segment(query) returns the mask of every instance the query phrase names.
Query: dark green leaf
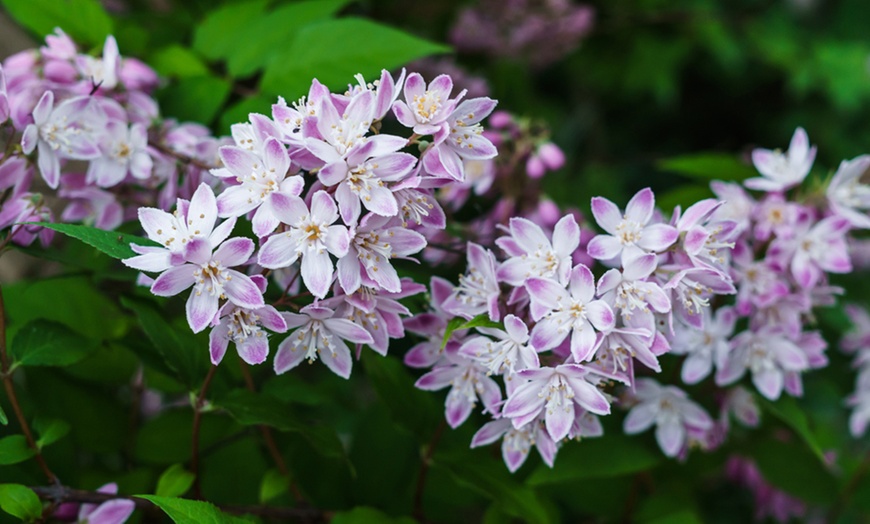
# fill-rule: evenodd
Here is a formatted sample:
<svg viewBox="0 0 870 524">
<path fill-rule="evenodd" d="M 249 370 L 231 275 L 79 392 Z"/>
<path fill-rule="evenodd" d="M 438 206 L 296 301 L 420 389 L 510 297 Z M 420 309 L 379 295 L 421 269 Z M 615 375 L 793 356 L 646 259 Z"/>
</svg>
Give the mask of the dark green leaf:
<svg viewBox="0 0 870 524">
<path fill-rule="evenodd" d="M 176 44 L 172 44 L 154 53 L 151 58 L 150 63 L 159 74 L 164 76 L 182 78 L 189 77 L 204 76 L 208 74 L 208 68 L 197 55 L 190 49 Z"/>
<path fill-rule="evenodd" d="M 178 329 L 171 324 L 152 306 L 144 302 L 123 297 L 120 302 L 135 313 L 143 330 L 159 353 L 164 357 L 166 363 L 191 390 L 198 387 L 206 371 L 207 365 L 207 345 L 200 343 L 198 338 L 186 328 Z"/>
<path fill-rule="evenodd" d="M 229 51 L 227 59 L 227 66 L 231 75 L 238 77 L 248 76 L 265 66 L 273 56 L 282 50 L 286 42 L 292 41 L 299 30 L 312 23 L 328 19 L 352 0 L 306 0 L 281 6 L 254 19 L 246 29 L 245 45 L 236 46 Z"/>
<path fill-rule="evenodd" d="M 469 461 L 468 456 L 463 454 L 449 455 L 437 455 L 433 465 L 437 467 L 443 467 L 448 471 L 457 484 L 466 488 L 471 489 L 491 498 L 495 502 L 506 512 L 527 522 L 534 523 L 544 523 L 553 522 L 536 492 L 532 489 L 519 483 L 508 471 L 506 467 L 499 461 L 493 460 L 481 460 Z"/>
<path fill-rule="evenodd" d="M 366 351 L 362 356 L 362 361 L 366 374 L 379 397 L 388 410 L 393 421 L 398 425 L 424 441 L 429 440 L 437 425 L 437 421 L 441 415 L 441 410 L 436 404 L 433 396 L 414 387 L 414 380 L 409 371 L 399 360 L 391 357 L 382 357 Z"/>
<path fill-rule="evenodd" d="M 380 523 L 387 524 L 415 524 L 415 520 L 409 517 L 392 517 L 376 509 L 367 507 L 357 507 L 351 510 L 336 513 L 330 522 L 333 524 L 376 524 Z"/>
<path fill-rule="evenodd" d="M 0 405 L 0 425 L 7 425 L 8 423 L 8 419 L 4 411 Z"/>
<path fill-rule="evenodd" d="M 195 475 L 187 470 L 180 464 L 174 464 L 165 470 L 161 475 L 158 481 L 155 493 L 157 496 L 168 497 L 177 497 L 182 495 L 188 491 L 194 482 Z"/>
<path fill-rule="evenodd" d="M 35 455 L 35 451 L 28 446 L 26 439 L 23 435 L 11 435 L 0 439 L 0 465 L 8 465 L 22 462 L 30 458 Z"/>
<path fill-rule="evenodd" d="M 793 442 L 784 442 L 772 439 L 752 443 L 752 456 L 766 481 L 779 488 L 807 502 L 825 505 L 833 502 L 837 496 L 836 480 L 829 470 L 814 457 L 806 447 Z"/>
<path fill-rule="evenodd" d="M 656 206 L 667 214 L 671 213 L 678 204 L 684 210 L 693 204 L 701 200 L 714 196 L 708 186 L 690 184 L 688 185 L 681 185 L 669 190 L 656 195 Z"/>
<path fill-rule="evenodd" d="M 196 25 L 193 41 L 193 49 L 210 59 L 214 60 L 227 57 L 234 50 L 248 40 L 250 24 L 265 10 L 268 0 L 250 0 L 252 1 L 230 3 L 217 9 L 212 10 L 201 23 Z"/>
<path fill-rule="evenodd" d="M 116 259 L 130 258 L 136 255 L 130 247 L 131 243 L 146 246 L 159 246 L 154 242 L 145 238 L 113 231 L 108 231 L 93 227 L 73 224 L 37 222 L 35 224 L 48 228 L 79 240 Z"/>
<path fill-rule="evenodd" d="M 352 83 L 354 74 L 361 73 L 367 78 L 373 78 L 383 69 L 389 70 L 419 58 L 449 51 L 447 47 L 424 40 L 390 27 L 367 20 L 354 18 L 344 18 L 308 25 L 297 32 L 294 39 L 279 53 L 273 56 L 262 77 L 261 84 L 262 91 L 292 99 L 307 93 L 312 79 L 316 77 L 320 82 L 331 88 L 337 89 Z"/>
<path fill-rule="evenodd" d="M 697 153 L 699 154 L 686 155 L 662 160 L 658 162 L 657 167 L 662 170 L 673 172 L 692 178 L 703 180 L 741 181 L 757 175 L 754 168 L 742 162 L 735 155 L 718 153 Z"/>
<path fill-rule="evenodd" d="M 113 32 L 113 21 L 104 10 L 98 0 L 1 0 L 4 7 L 19 23 L 41 36 L 51 33 L 56 27 L 60 27 L 80 44 L 95 46 L 103 43 L 106 37 Z"/>
<path fill-rule="evenodd" d="M 12 343 L 11 352 L 16 364 L 27 366 L 68 366 L 83 359 L 96 348 L 96 342 L 79 335 L 60 323 L 44 320 L 36 320 L 29 323 L 18 331 Z"/>
<path fill-rule="evenodd" d="M 296 416 L 288 405 L 268 396 L 251 392 L 243 389 L 238 389 L 231 392 L 229 396 L 216 404 L 229 412 L 232 417 L 239 423 L 246 426 L 263 424 L 280 430 L 299 434 L 307 440 L 316 450 L 326 457 L 341 458 L 345 456 L 344 448 L 333 430 L 324 426 L 313 425 L 301 420 Z"/>
<path fill-rule="evenodd" d="M 0 484 L 0 507 L 7 513 L 25 521 L 33 521 L 40 518 L 42 513 L 42 504 L 36 494 L 30 489 L 25 486 L 17 484 Z"/>
<path fill-rule="evenodd" d="M 762 407 L 795 431 L 800 438 L 804 441 L 815 456 L 823 463 L 825 463 L 824 453 L 809 425 L 806 415 L 793 397 L 787 396 L 783 396 L 777 402 L 772 402 L 760 396 L 755 397 Z"/>
<path fill-rule="evenodd" d="M 211 123 L 215 118 L 230 94 L 231 84 L 226 80 L 212 76 L 198 76 L 184 78 L 161 90 L 158 97 L 163 114 L 182 120 L 189 120 L 207 124 Z"/>
<path fill-rule="evenodd" d="M 37 281 L 23 281 L 4 287 L 3 291 L 10 322 L 9 328 L 17 330 L 33 320 L 50 320 L 59 322 L 90 339 L 105 340 L 120 338 L 127 332 L 130 322 L 117 305 L 97 289 L 92 281 L 85 277 L 75 276 L 71 277 L 43 278 Z M 7 335 L 11 337 L 13 333 L 8 331 Z"/>
<path fill-rule="evenodd" d="M 59 440 L 68 434 L 71 429 L 69 423 L 63 420 L 57 419 L 46 420 L 38 419 L 33 424 L 34 428 L 39 436 L 37 444 L 40 449 L 53 443 Z"/>
<path fill-rule="evenodd" d="M 632 438 L 617 434 L 610 434 L 603 438 L 587 439 L 573 445 L 564 447 L 559 453 L 558 459 L 552 469 L 543 464 L 528 478 L 528 483 L 533 486 L 576 481 L 582 479 L 612 477 L 630 474 L 654 468 L 664 459 L 656 450 L 649 449 L 641 439 Z"/>
<path fill-rule="evenodd" d="M 145 499 L 150 501 L 159 507 L 177 524 L 239 524 L 248 523 L 251 521 L 223 513 L 211 503 L 203 501 L 198 501 L 152 495 L 136 495 L 136 497 Z"/>
<path fill-rule="evenodd" d="M 219 129 L 229 131 L 232 125 L 239 122 L 248 122 L 250 113 L 271 114 L 271 105 L 277 101 L 274 96 L 257 95 L 242 100 L 237 103 L 230 106 L 220 114 Z"/>
</svg>

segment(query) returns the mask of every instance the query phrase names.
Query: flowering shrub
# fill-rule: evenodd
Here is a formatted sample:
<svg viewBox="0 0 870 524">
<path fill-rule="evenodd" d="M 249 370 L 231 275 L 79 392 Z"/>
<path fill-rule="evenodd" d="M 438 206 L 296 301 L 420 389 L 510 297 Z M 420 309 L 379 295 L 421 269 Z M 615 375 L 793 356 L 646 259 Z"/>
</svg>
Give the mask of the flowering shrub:
<svg viewBox="0 0 870 524">
<path fill-rule="evenodd" d="M 596 195 L 575 183 L 569 199 L 590 213 L 553 202 L 544 184 L 569 161 L 541 122 L 517 115 L 483 92 L 470 96 L 462 84 L 487 85 L 455 74 L 423 74 L 401 64 L 436 51 L 434 45 L 385 27 L 387 47 L 415 49 L 390 55 L 378 75 L 332 79 L 336 72 L 358 65 L 350 58 L 307 83 L 305 96 L 242 100 L 246 115 L 215 136 L 205 122 L 181 122 L 164 114 L 159 99 L 168 82 L 145 62 L 123 55 L 113 35 L 87 54 L 60 28 L 46 37 L 44 46 L 7 57 L 0 69 L 0 133 L 7 143 L 0 160 L 0 253 L 11 249 L 61 263 L 61 275 L 3 285 L 0 297 L 0 372 L 6 393 L 0 405 L 0 509 L 21 520 L 111 523 L 168 517 L 175 522 L 300 521 L 304 522 L 557 521 L 568 519 L 697 521 L 716 509 L 709 497 L 747 498 L 740 519 L 836 519 L 859 515 L 868 463 L 853 451 L 870 424 L 870 316 L 842 278 L 870 267 L 861 230 L 870 228 L 869 156 L 845 160 L 829 178 L 815 176 L 817 149 L 803 128 L 796 129 L 787 150 L 754 148 L 743 163 L 730 158 L 726 176 L 703 173 L 710 186 L 677 204 L 647 186 L 623 200 Z M 266 5 L 219 8 L 202 26 L 235 28 L 235 15 L 270 27 L 284 10 L 339 31 L 368 28 L 362 19 L 331 18 L 344 3 L 303 2 L 267 10 Z M 592 23 L 589 8 L 544 1 L 539 16 L 574 13 L 560 40 L 545 50 L 534 19 L 525 30 L 532 35 L 508 50 L 542 67 L 573 48 Z M 535 4 L 519 2 L 497 18 L 481 7 L 465 10 L 454 29 L 456 43 L 492 53 L 498 39 L 513 38 L 504 21 Z M 813 381 L 823 373 L 852 378 L 838 345 L 857 369 L 856 387 L 846 399 Z M 470 45 L 465 28 L 479 18 L 491 25 L 481 37 L 487 45 Z M 231 51 L 224 64 L 235 76 L 248 72 Z M 260 88 L 282 84 L 265 68 Z"/>
</svg>

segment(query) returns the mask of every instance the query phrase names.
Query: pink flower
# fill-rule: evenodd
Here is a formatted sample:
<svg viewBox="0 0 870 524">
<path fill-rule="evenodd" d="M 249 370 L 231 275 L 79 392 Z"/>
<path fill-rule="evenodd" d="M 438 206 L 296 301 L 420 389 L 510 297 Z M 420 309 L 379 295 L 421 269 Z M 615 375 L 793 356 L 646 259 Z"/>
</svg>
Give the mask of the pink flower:
<svg viewBox="0 0 870 524">
<path fill-rule="evenodd" d="M 614 203 L 602 197 L 593 197 L 592 202 L 592 212 L 599 226 L 606 231 L 609 235 L 598 235 L 589 242 L 587 249 L 589 255 L 598 260 L 612 260 L 619 256 L 623 250 L 653 252 L 661 252 L 673 244 L 678 239 L 678 232 L 674 227 L 666 224 L 649 224 L 653 214 L 655 203 L 653 192 L 648 187 L 634 195 L 627 205 L 624 216 Z"/>
<path fill-rule="evenodd" d="M 634 394 L 639 402 L 631 409 L 624 421 L 624 431 L 628 434 L 635 434 L 645 431 L 654 424 L 656 425 L 655 437 L 663 452 L 669 457 L 675 457 L 685 447 L 689 430 L 707 431 L 713 428 L 713 420 L 702 408 L 688 398 L 685 392 L 673 386 L 662 386 L 652 379 L 644 378 L 636 381 Z"/>
<path fill-rule="evenodd" d="M 511 235 L 497 239 L 496 243 L 510 256 L 497 270 L 497 279 L 513 286 L 521 286 L 528 278 L 551 278 L 563 284 L 568 280 L 572 265 L 572 254 L 580 244 L 580 230 L 573 215 L 566 215 L 555 225 L 551 241 L 539 226 L 527 219 L 518 217 L 511 218 L 509 226 Z"/>
<path fill-rule="evenodd" d="M 147 151 L 148 141 L 146 127 L 142 124 L 133 124 L 128 127 L 126 123 L 110 119 L 100 137 L 100 148 L 103 155 L 90 161 L 87 173 L 87 181 L 102 187 L 112 187 L 124 180 L 128 173 L 137 179 L 142 180 L 146 179 L 151 175 L 153 162 Z"/>
<path fill-rule="evenodd" d="M 103 115 L 95 109 L 91 97 L 84 96 L 67 99 L 55 107 L 54 102 L 54 94 L 50 91 L 46 91 L 33 111 L 34 123 L 27 126 L 22 137 L 21 145 L 25 154 L 31 154 L 34 150 L 38 150 L 38 165 L 41 173 L 47 184 L 53 189 L 57 188 L 60 178 L 60 159 L 89 160 L 98 158 L 101 154 L 94 135 L 96 129 L 102 129 L 105 124 Z"/>
<path fill-rule="evenodd" d="M 446 311 L 441 307 L 450 295 L 453 288 L 451 283 L 442 278 L 432 276 L 430 283 L 430 311 L 418 314 L 404 321 L 405 328 L 413 333 L 426 337 L 426 340 L 413 346 L 404 357 L 404 363 L 410 367 L 419 368 L 425 368 L 434 365 L 444 358 L 445 351 L 442 347 L 447 323 L 454 316 Z M 455 330 L 444 348 L 458 348 L 461 343 L 460 338 L 467 330 Z"/>
<path fill-rule="evenodd" d="M 135 509 L 135 504 L 132 500 L 126 499 L 114 499 L 98 504 L 82 504 L 78 513 L 78 522 L 84 524 L 123 524 L 128 519 Z M 117 484 L 111 483 L 98 488 L 97 492 L 111 494 L 116 494 L 118 489 Z"/>
<path fill-rule="evenodd" d="M 483 404 L 486 412 L 496 416 L 502 398 L 500 386 L 489 376 L 488 369 L 474 360 L 465 357 L 455 351 L 448 350 L 445 354 L 446 360 L 418 379 L 415 384 L 417 388 L 430 391 L 439 390 L 451 386 L 445 402 L 445 413 L 448 424 L 454 429 L 467 420 L 479 398 Z"/>
<path fill-rule="evenodd" d="M 483 127 L 478 123 L 491 113 L 497 102 L 485 97 L 463 101 L 447 119 L 447 126 L 435 134 L 433 145 L 422 155 L 423 168 L 432 176 L 460 181 L 465 180 L 464 160 L 485 160 L 493 158 L 498 154 L 497 149 L 483 133 Z"/>
<path fill-rule="evenodd" d="M 502 418 L 487 423 L 476 432 L 471 443 L 472 448 L 490 444 L 502 437 L 502 457 L 507 467 L 512 473 L 517 471 L 523 464 L 527 458 L 532 446 L 536 447 L 542 459 L 549 467 L 553 467 L 555 456 L 558 450 L 558 446 L 550 437 L 542 421 L 537 421 L 526 425 L 519 429 L 514 428 L 509 419 Z"/>
<path fill-rule="evenodd" d="M 675 327 L 675 333 L 671 346 L 671 353 L 688 356 L 683 363 L 681 377 L 685 384 L 696 384 L 708 376 L 712 371 L 714 363 L 720 362 L 727 357 L 730 348 L 729 339 L 733 332 L 737 317 L 736 311 L 730 307 L 720 307 L 713 316 L 708 309 L 704 309 L 705 318 L 701 329 L 682 323 L 677 323 Z"/>
<path fill-rule="evenodd" d="M 452 79 L 446 75 L 440 75 L 427 85 L 421 75 L 417 73 L 412 73 L 407 76 L 404 87 L 404 101 L 396 101 L 393 105 L 393 112 L 401 124 L 412 129 L 417 135 L 433 135 L 444 127 L 447 119 L 453 112 L 459 102 L 465 96 L 465 91 L 460 92 L 455 98 L 449 98 L 453 87 Z"/>
<path fill-rule="evenodd" d="M 349 320 L 335 317 L 332 309 L 320 306 L 315 303 L 301 309 L 299 314 L 293 313 L 283 313 L 287 328 L 293 330 L 279 346 L 273 362 L 275 372 L 280 375 L 297 366 L 306 358 L 310 363 L 319 358 L 335 374 L 346 379 L 350 376 L 352 365 L 352 356 L 344 341 L 362 344 L 371 343 L 373 339 L 367 331 Z"/>
<path fill-rule="evenodd" d="M 607 399 L 595 385 L 599 379 L 583 366 L 575 364 L 565 364 L 552 368 L 531 369 L 518 372 L 517 377 L 526 382 L 519 384 L 509 397 L 503 408 L 502 416 L 511 419 L 514 428 L 519 429 L 534 421 L 543 413 L 547 433 L 555 443 L 568 435 L 574 423 L 575 417 L 575 405 L 589 412 L 601 415 L 610 414 L 610 405 Z"/>
<path fill-rule="evenodd" d="M 555 348 L 571 334 L 571 353 L 576 363 L 590 360 L 600 340 L 595 330 L 602 331 L 614 328 L 615 318 L 612 309 L 602 300 L 594 300 L 595 287 L 593 274 L 585 265 L 576 265 L 571 274 L 568 290 L 551 280 L 536 278 L 527 279 L 526 288 L 531 298 L 531 315 L 537 322 L 531 333 L 531 345 L 539 351 Z"/>
<path fill-rule="evenodd" d="M 501 292 L 496 276 L 496 262 L 494 254 L 490 251 L 477 244 L 469 242 L 467 246 L 467 255 L 468 269 L 467 273 L 459 276 L 459 284 L 450 296 L 442 305 L 445 310 L 455 315 L 470 319 L 480 314 L 487 314 L 490 320 L 497 321 L 502 317 L 499 308 L 499 299 Z"/>
<path fill-rule="evenodd" d="M 459 349 L 459 354 L 485 365 L 491 374 L 510 376 L 521 370 L 539 368 L 540 364 L 537 352 L 529 343 L 529 330 L 525 323 L 517 316 L 510 314 L 504 318 L 505 330 L 498 329 L 478 327 L 477 330 L 485 336 L 469 337 Z"/>
<path fill-rule="evenodd" d="M 219 311 L 215 319 L 215 324 L 209 336 L 209 346 L 212 365 L 218 365 L 224 357 L 229 341 L 233 342 L 240 357 L 249 364 L 260 364 L 266 359 L 269 349 L 267 334 L 263 331 L 263 327 L 280 334 L 287 330 L 286 322 L 274 307 L 267 305 L 254 309 L 239 307 L 228 301 Z M 265 293 L 267 283 L 265 278 L 260 275 L 255 275 L 251 277 L 262 293 Z"/>
<path fill-rule="evenodd" d="M 220 148 L 219 153 L 225 168 L 211 171 L 213 175 L 230 180 L 235 179 L 236 185 L 230 185 L 217 198 L 219 215 L 223 217 L 238 217 L 255 210 L 251 221 L 254 233 L 259 237 L 263 237 L 273 232 L 280 223 L 279 211 L 275 207 L 301 194 L 304 183 L 301 176 L 287 176 L 291 161 L 284 146 L 274 138 L 268 138 L 263 145 L 262 156 L 234 146 L 225 146 Z M 279 199 L 275 201 L 274 195 L 279 195 Z"/>
<path fill-rule="evenodd" d="M 870 228 L 870 217 L 867 213 L 870 208 L 870 186 L 861 182 L 862 177 L 870 167 L 870 155 L 862 155 L 851 160 L 842 162 L 831 180 L 826 192 L 831 209 L 835 214 L 845 217 L 853 227 L 865 229 Z"/>
<path fill-rule="evenodd" d="M 349 239 L 347 227 L 332 224 L 338 219 L 337 207 L 332 198 L 324 191 L 317 191 L 311 198 L 311 210 L 299 197 L 276 193 L 272 195 L 272 205 L 273 211 L 280 221 L 289 226 L 288 230 L 272 236 L 261 247 L 258 257 L 258 263 L 265 268 L 275 269 L 289 266 L 301 257 L 301 274 L 303 282 L 316 298 L 323 298 L 327 294 L 334 275 L 334 266 L 329 253 L 341 258 L 349 251 Z"/>
<path fill-rule="evenodd" d="M 800 372 L 809 368 L 809 361 L 806 354 L 793 342 L 787 338 L 774 327 L 768 327 L 756 332 L 746 331 L 739 334 L 732 340 L 732 349 L 722 361 L 716 374 L 716 383 L 721 386 L 733 383 L 743 376 L 747 370 L 751 370 L 753 382 L 761 394 L 772 401 L 778 399 L 783 389 L 786 373 L 791 372 Z"/>
<path fill-rule="evenodd" d="M 651 334 L 655 329 L 655 320 L 653 311 L 664 314 L 671 310 L 671 304 L 668 296 L 656 282 L 648 280 L 657 265 L 656 255 L 650 253 L 644 254 L 637 252 L 623 252 L 623 271 L 614 268 L 607 271 L 598 282 L 597 294 L 609 305 L 620 313 L 626 325 L 635 328 L 642 328 Z"/>
<path fill-rule="evenodd" d="M 804 288 L 811 288 L 821 281 L 824 272 L 839 273 L 849 273 L 852 269 L 845 237 L 850 227 L 850 223 L 845 217 L 831 216 L 811 225 L 808 218 L 802 219 L 791 237 L 784 238 L 780 237 L 774 240 L 768 251 L 768 259 L 781 268 L 789 267 L 797 283 Z"/>
<path fill-rule="evenodd" d="M 816 146 L 810 147 L 808 137 L 803 128 L 797 128 L 791 140 L 789 148 L 785 153 L 764 149 L 755 149 L 752 153 L 753 164 L 762 176 L 745 180 L 744 185 L 750 189 L 771 192 L 785 190 L 800 184 L 805 178 L 811 169 L 816 153 Z"/>
<path fill-rule="evenodd" d="M 249 239 L 238 237 L 223 241 L 229 234 L 234 221 L 226 222 L 215 230 L 214 225 L 217 215 L 217 205 L 212 189 L 203 183 L 196 192 L 186 210 L 178 216 L 148 208 L 139 209 L 140 220 L 150 239 L 159 241 L 173 234 L 163 245 L 181 245 L 178 251 L 157 247 L 130 246 L 140 255 L 123 260 L 124 264 L 142 271 L 161 272 L 151 287 L 151 292 L 158 296 L 173 296 L 193 286 L 186 308 L 188 324 L 195 333 L 201 331 L 211 323 L 218 311 L 220 299 L 226 298 L 234 304 L 243 308 L 256 309 L 264 306 L 262 294 L 256 284 L 246 275 L 228 268 L 247 263 L 254 251 L 254 243 Z M 178 217 L 187 222 L 178 222 Z"/>
<path fill-rule="evenodd" d="M 743 425 L 749 427 L 757 427 L 760 421 L 761 415 L 760 409 L 753 395 L 745 388 L 738 385 L 728 390 L 724 399 L 721 410 L 723 419 L 727 425 L 727 416 L 731 414 Z"/>
</svg>

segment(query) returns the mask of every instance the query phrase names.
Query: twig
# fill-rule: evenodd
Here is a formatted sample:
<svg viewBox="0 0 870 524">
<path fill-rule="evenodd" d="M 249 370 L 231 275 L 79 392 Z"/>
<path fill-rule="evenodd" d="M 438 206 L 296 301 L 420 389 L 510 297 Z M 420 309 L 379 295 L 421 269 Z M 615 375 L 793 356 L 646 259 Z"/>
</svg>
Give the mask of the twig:
<svg viewBox="0 0 870 524">
<path fill-rule="evenodd" d="M 289 485 L 290 490 L 297 503 L 303 503 L 304 499 L 295 482 L 290 479 L 290 473 L 285 461 L 274 440 L 271 430 L 267 425 L 262 424 L 258 426 L 266 446 L 281 475 L 290 480 Z M 248 390 L 252 392 L 257 392 L 248 365 L 240 357 L 239 361 L 242 373 Z"/>
<path fill-rule="evenodd" d="M 41 499 L 59 503 L 65 502 L 99 504 L 111 500 L 125 499 L 133 501 L 136 507 L 150 516 L 159 518 L 163 517 L 163 513 L 156 505 L 145 499 L 125 495 L 121 495 L 76 489 L 57 484 L 52 486 L 36 486 L 31 488 Z M 249 514 L 286 521 L 291 520 L 298 522 L 328 522 L 333 516 L 332 512 L 320 510 L 315 508 L 295 508 L 260 506 L 231 506 L 218 504 L 217 507 L 226 512 L 236 514 Z"/>
<path fill-rule="evenodd" d="M 149 145 L 158 151 L 180 161 L 194 166 L 202 170 L 208 171 L 217 167 L 205 163 L 182 153 L 173 150 L 159 143 L 150 143 Z"/>
<path fill-rule="evenodd" d="M 200 499 L 202 498 L 199 470 L 199 436 L 201 423 L 202 409 L 205 402 L 205 397 L 211 381 L 215 374 L 217 367 L 212 364 L 205 378 L 196 400 L 194 407 L 194 413 L 192 433 L 192 452 L 191 469 L 193 474 L 195 475 L 193 489 L 195 498 Z"/>
<path fill-rule="evenodd" d="M 13 410 L 24 434 L 29 447 L 34 450 L 36 460 L 49 482 L 53 484 L 57 482 L 57 478 L 48 466 L 43 457 L 20 406 L 15 392 L 6 345 L 6 323 L 5 306 L 2 294 L 2 286 L 0 286 L 0 371 L 6 392 Z"/>
<path fill-rule="evenodd" d="M 423 509 L 423 497 L 428 470 L 431 464 L 435 449 L 440 440 L 447 425 L 445 419 L 442 419 L 439 425 L 436 429 L 421 460 L 421 468 L 417 480 L 414 498 L 414 511 L 413 509 L 414 518 L 421 522 L 425 520 Z"/>
<path fill-rule="evenodd" d="M 848 507 L 851 500 L 861 483 L 867 476 L 870 471 L 870 451 L 868 451 L 860 465 L 853 474 L 835 502 L 829 510 L 826 522 L 832 523 L 836 523 L 842 512 Z"/>
</svg>

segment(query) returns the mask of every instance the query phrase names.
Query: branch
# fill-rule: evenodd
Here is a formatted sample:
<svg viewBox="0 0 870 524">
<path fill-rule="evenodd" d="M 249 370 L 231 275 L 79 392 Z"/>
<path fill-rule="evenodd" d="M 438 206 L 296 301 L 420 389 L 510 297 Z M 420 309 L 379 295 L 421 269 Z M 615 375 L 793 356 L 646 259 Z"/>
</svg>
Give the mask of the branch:
<svg viewBox="0 0 870 524">
<path fill-rule="evenodd" d="M 842 491 L 834 504 L 829 510 L 826 522 L 835 523 L 846 508 L 847 509 L 853 497 L 861 483 L 867 476 L 870 471 L 870 451 L 868 451 L 863 460 L 851 477 Z"/>
<path fill-rule="evenodd" d="M 0 286 L 0 371 L 6 392 L 13 410 L 30 448 L 34 450 L 37 462 L 48 480 L 49 483 L 57 483 L 57 478 L 47 465 L 35 440 L 25 417 L 22 411 L 15 392 L 6 345 L 6 324 L 5 305 L 3 301 L 2 290 Z M 11 233 L 7 238 L 11 238 Z"/>
<path fill-rule="evenodd" d="M 39 486 L 30 488 L 43 500 L 47 500 L 57 504 L 66 502 L 100 504 L 110 500 L 124 499 L 134 502 L 136 508 L 153 517 L 163 518 L 164 512 L 148 500 L 131 496 L 106 493 L 76 489 L 57 484 L 52 486 Z M 332 512 L 311 508 L 297 508 L 258 506 L 237 506 L 215 505 L 223 511 L 235 514 L 249 514 L 286 521 L 290 520 L 311 523 L 328 522 L 333 516 Z"/>
<path fill-rule="evenodd" d="M 192 452 L 191 469 L 193 474 L 195 475 L 193 489 L 195 499 L 202 499 L 201 487 L 199 471 L 199 436 L 201 423 L 202 409 L 205 402 L 205 397 L 211 381 L 215 374 L 217 366 L 212 365 L 209 370 L 205 378 L 194 405 L 194 413 L 192 433 Z"/>
<path fill-rule="evenodd" d="M 261 432 L 265 444 L 281 475 L 289 480 L 289 488 L 297 503 L 303 503 L 304 499 L 295 482 L 291 480 L 289 470 L 275 442 L 270 428 L 265 423 L 258 426 Z M 240 367 L 248 390 L 256 393 L 256 389 L 248 365 L 239 357 Z"/>
<path fill-rule="evenodd" d="M 446 427 L 446 420 L 443 418 L 434 433 L 421 460 L 421 467 L 417 481 L 414 498 L 414 511 L 413 509 L 414 518 L 421 522 L 425 521 L 423 509 L 423 497 L 428 470 L 437 445 Z"/>
<path fill-rule="evenodd" d="M 209 165 L 199 160 L 179 152 L 173 150 L 159 143 L 149 143 L 149 145 L 158 151 L 166 155 L 174 158 L 183 163 L 189 164 L 206 171 L 216 168 L 217 166 Z"/>
</svg>

